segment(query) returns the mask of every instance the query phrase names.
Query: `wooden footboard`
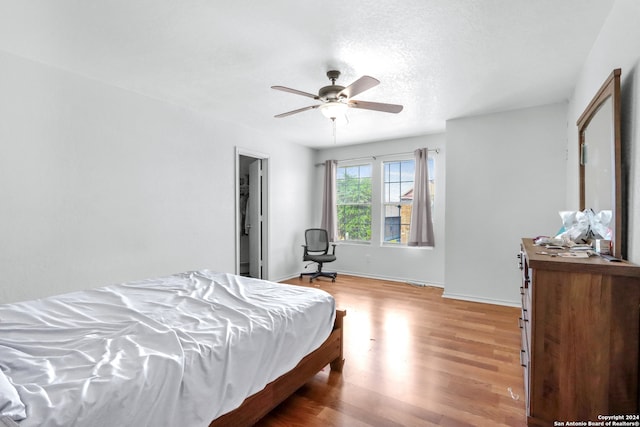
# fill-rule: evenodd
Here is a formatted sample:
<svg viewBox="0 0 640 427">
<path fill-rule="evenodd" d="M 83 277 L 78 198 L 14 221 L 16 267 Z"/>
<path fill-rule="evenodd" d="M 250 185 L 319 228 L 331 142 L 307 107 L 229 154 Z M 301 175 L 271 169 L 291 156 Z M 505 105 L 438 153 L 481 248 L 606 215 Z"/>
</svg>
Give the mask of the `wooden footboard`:
<svg viewBox="0 0 640 427">
<path fill-rule="evenodd" d="M 234 427 L 251 426 L 291 395 L 328 364 L 330 364 L 332 370 L 340 372 L 344 364 L 343 351 L 343 320 L 346 315 L 346 310 L 337 310 L 333 331 L 324 343 L 317 349 L 302 359 L 296 367 L 270 383 L 261 391 L 245 399 L 241 406 L 211 422 L 209 427 Z"/>
</svg>

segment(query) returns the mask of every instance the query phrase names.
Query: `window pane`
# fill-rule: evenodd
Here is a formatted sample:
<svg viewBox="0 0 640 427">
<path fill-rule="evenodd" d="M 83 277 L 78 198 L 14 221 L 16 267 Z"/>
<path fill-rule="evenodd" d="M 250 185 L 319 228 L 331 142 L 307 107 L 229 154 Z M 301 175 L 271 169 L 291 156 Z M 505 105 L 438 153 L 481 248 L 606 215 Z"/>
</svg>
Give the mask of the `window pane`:
<svg viewBox="0 0 640 427">
<path fill-rule="evenodd" d="M 416 163 L 412 160 L 410 161 L 405 161 L 401 162 L 401 180 L 404 181 L 412 181 L 413 183 L 415 173 L 415 169 L 414 164 Z"/>
<path fill-rule="evenodd" d="M 388 204 L 387 203 L 384 207 L 385 217 L 400 217 L 400 205 Z"/>
<path fill-rule="evenodd" d="M 386 204 L 384 207 L 383 241 L 387 243 L 391 243 L 406 244 L 408 240 L 411 216 L 412 206 L 411 204 L 403 204 L 399 205 L 395 204 Z"/>
<path fill-rule="evenodd" d="M 384 242 L 399 243 L 401 238 L 400 233 L 400 219 L 399 215 L 394 217 L 385 217 L 384 228 Z"/>
<path fill-rule="evenodd" d="M 414 170 L 414 160 L 405 160 L 404 161 L 384 162 L 385 171 L 389 172 L 384 174 L 384 186 L 383 203 L 394 203 L 399 202 L 404 198 L 405 194 L 413 188 Z"/>
<path fill-rule="evenodd" d="M 397 204 L 385 204 L 384 207 L 383 241 L 391 243 L 399 243 L 400 239 L 401 213 L 401 206 Z"/>
<path fill-rule="evenodd" d="M 388 182 L 398 182 L 400 179 L 400 163 L 398 162 L 388 162 L 387 164 L 389 168 L 389 174 L 387 179 L 385 180 Z"/>
<path fill-rule="evenodd" d="M 339 178 L 336 182 L 336 186 L 337 198 L 338 201 L 342 199 L 344 197 L 346 190 L 346 184 L 344 180 L 340 179 Z"/>
<path fill-rule="evenodd" d="M 359 184 L 357 201 L 360 203 L 371 203 L 371 178 L 361 178 Z"/>
<path fill-rule="evenodd" d="M 354 166 L 352 167 L 346 167 L 345 169 L 345 173 L 346 177 L 356 178 L 359 177 L 359 168 L 358 166 Z"/>
<path fill-rule="evenodd" d="M 389 185 L 389 200 L 386 201 L 389 202 L 394 203 L 399 203 L 400 201 L 400 184 L 399 182 L 397 183 L 391 183 L 386 185 Z"/>
<path fill-rule="evenodd" d="M 338 207 L 338 215 L 339 221 L 338 228 L 339 240 L 370 240 L 371 206 L 369 205 L 343 205 Z"/>
<path fill-rule="evenodd" d="M 400 239 L 400 243 L 405 245 L 409 242 L 408 241 L 410 230 L 410 225 L 408 224 L 402 224 L 401 226 L 401 230 L 400 235 L 401 235 Z"/>
<path fill-rule="evenodd" d="M 429 181 L 434 181 L 435 177 L 434 173 L 435 169 L 434 163 L 434 158 L 430 157 L 429 157 L 427 161 L 428 161 L 429 177 Z"/>
<path fill-rule="evenodd" d="M 402 201 L 406 201 L 411 202 L 413 199 L 413 189 L 414 185 L 413 181 L 409 182 L 404 182 L 400 183 L 400 190 L 399 190 L 401 198 Z"/>
</svg>

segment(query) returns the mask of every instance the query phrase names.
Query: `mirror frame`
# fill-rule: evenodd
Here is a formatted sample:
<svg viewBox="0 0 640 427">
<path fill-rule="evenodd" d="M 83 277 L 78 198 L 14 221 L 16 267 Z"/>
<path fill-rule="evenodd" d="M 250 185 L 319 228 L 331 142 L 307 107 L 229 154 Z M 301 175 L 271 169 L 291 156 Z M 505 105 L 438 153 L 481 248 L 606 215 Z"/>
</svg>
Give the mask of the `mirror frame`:
<svg viewBox="0 0 640 427">
<path fill-rule="evenodd" d="M 614 69 L 577 121 L 578 131 L 579 180 L 580 210 L 585 210 L 585 170 L 582 153 L 582 148 L 585 141 L 585 131 L 592 119 L 605 102 L 611 97 L 612 103 L 612 123 L 613 131 L 611 144 L 613 164 L 612 182 L 613 186 L 612 215 L 613 228 L 612 247 L 612 256 L 623 259 L 622 248 L 622 211 L 621 166 L 621 108 L 620 81 L 621 69 Z"/>
</svg>

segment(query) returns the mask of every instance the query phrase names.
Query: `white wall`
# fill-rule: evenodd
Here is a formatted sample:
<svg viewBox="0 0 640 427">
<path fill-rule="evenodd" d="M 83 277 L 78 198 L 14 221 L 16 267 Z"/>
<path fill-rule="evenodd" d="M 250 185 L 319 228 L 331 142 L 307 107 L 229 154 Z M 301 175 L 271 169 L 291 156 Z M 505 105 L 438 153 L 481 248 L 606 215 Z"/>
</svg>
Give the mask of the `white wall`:
<svg viewBox="0 0 640 427">
<path fill-rule="evenodd" d="M 640 3 L 636 0 L 617 0 L 614 5 L 579 75 L 573 95 L 570 100 L 568 118 L 568 153 L 570 161 L 567 170 L 567 205 L 577 209 L 579 203 L 578 180 L 578 139 L 576 122 L 592 98 L 613 69 L 621 67 L 622 117 L 622 133 L 624 180 L 627 186 L 627 196 L 626 211 L 628 216 L 627 239 L 627 259 L 640 265 L 640 104 Z"/>
<path fill-rule="evenodd" d="M 271 208 L 270 277 L 275 280 L 295 274 L 299 266 L 299 237 L 308 223 L 312 212 L 307 197 L 313 184 L 313 150 L 298 145 L 269 140 L 267 136 L 237 125 L 224 122 L 53 68 L 0 52 L 0 272 L 0 302 L 16 301 L 138 278 L 158 276 L 191 269 L 204 268 L 233 272 L 235 268 L 235 153 L 236 146 L 267 153 L 270 157 Z"/>
<path fill-rule="evenodd" d="M 515 267 L 515 251 L 521 236 L 554 233 L 559 227 L 558 210 L 577 208 L 577 118 L 613 68 L 622 67 L 623 144 L 628 186 L 628 259 L 640 264 L 640 25 L 640 1 L 617 0 L 581 71 L 567 109 L 562 104 L 448 121 L 445 148 L 445 134 L 330 149 L 317 152 L 297 145 L 270 140 L 268 136 L 239 125 L 224 122 L 65 72 L 0 52 L 0 302 L 14 301 L 116 282 L 204 267 L 225 271 L 234 270 L 235 213 L 234 148 L 238 146 L 270 155 L 270 279 L 277 280 L 298 274 L 302 266 L 300 248 L 304 228 L 320 225 L 321 169 L 310 166 L 329 158 L 347 158 L 410 151 L 421 146 L 440 147 L 436 181 L 443 186 L 446 160 L 446 188 L 439 188 L 436 206 L 436 248 L 432 250 L 340 245 L 336 269 L 353 273 L 446 285 L 446 296 L 517 304 L 518 273 Z"/>
<path fill-rule="evenodd" d="M 445 134 L 435 134 L 416 137 L 325 149 L 318 151 L 315 163 L 322 163 L 328 159 L 340 160 L 373 156 L 378 158 L 372 161 L 374 174 L 381 176 L 381 162 L 390 158 L 385 156 L 401 153 L 412 153 L 416 148 L 439 148 L 439 154 L 435 154 L 435 183 L 436 187 L 433 213 L 435 248 L 414 248 L 385 246 L 380 243 L 379 230 L 372 230 L 372 244 L 360 244 L 340 243 L 336 250 L 337 260 L 324 268 L 349 274 L 403 281 L 408 281 L 438 285 L 444 285 L 444 226 L 446 154 Z M 320 166 L 316 168 L 315 209 L 314 221 L 309 226 L 320 227 L 324 167 Z M 372 191 L 381 192 L 379 179 L 374 179 Z M 374 206 L 373 215 L 379 214 L 379 210 Z"/>
<path fill-rule="evenodd" d="M 446 221 L 445 296 L 456 298 L 512 305 L 519 305 L 519 272 L 516 267 L 516 256 L 521 238 L 556 234 L 561 224 L 557 211 L 564 210 L 565 201 L 566 135 L 566 103 L 545 106 L 447 121 Z"/>
</svg>

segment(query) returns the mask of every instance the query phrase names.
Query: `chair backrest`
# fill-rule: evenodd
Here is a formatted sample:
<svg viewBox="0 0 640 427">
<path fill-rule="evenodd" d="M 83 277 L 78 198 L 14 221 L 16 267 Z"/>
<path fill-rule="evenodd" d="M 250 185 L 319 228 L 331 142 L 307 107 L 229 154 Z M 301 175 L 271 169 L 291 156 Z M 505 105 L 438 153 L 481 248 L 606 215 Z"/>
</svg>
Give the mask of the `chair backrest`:
<svg viewBox="0 0 640 427">
<path fill-rule="evenodd" d="M 327 230 L 322 229 L 315 228 L 311 229 L 307 229 L 305 232 L 305 240 L 308 252 L 328 252 L 329 247 L 328 236 Z"/>
</svg>

